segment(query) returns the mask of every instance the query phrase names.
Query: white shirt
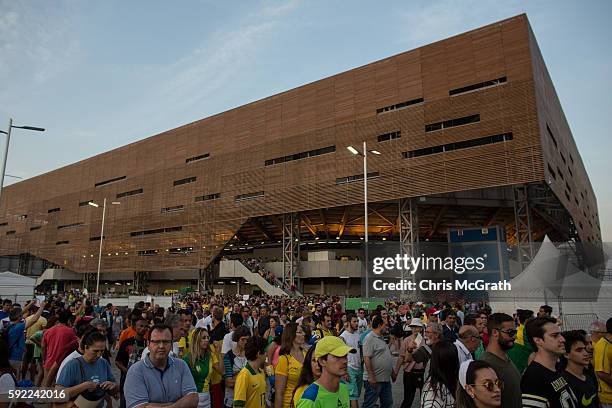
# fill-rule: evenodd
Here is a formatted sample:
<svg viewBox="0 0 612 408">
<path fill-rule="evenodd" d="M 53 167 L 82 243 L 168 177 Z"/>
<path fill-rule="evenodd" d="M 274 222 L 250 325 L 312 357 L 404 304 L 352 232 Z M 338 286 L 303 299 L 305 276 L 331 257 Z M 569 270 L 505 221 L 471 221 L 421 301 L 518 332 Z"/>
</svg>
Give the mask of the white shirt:
<svg viewBox="0 0 612 408">
<path fill-rule="evenodd" d="M 83 355 L 79 353 L 79 352 L 75 350 L 64 359 L 60 365 L 56 375 L 56 382 L 58 380 L 63 369 L 68 362 L 81 356 Z"/>
<path fill-rule="evenodd" d="M 360 333 L 357 331 L 350 333 L 347 329 L 339 336 L 344 339 L 344 340 L 347 345 L 357 350 L 357 353 L 348 353 L 348 366 L 355 370 L 361 370 L 361 359 L 359 347 L 359 343 Z"/>
<path fill-rule="evenodd" d="M 457 349 L 458 353 L 459 364 L 460 366 L 463 361 L 473 360 L 473 358 L 471 354 L 464 344 L 459 340 L 456 340 L 454 343 Z"/>
<path fill-rule="evenodd" d="M 234 333 L 235 332 L 231 331 L 225 335 L 224 336 L 222 346 L 222 355 L 224 355 L 231 350 L 236 346 L 236 342 L 233 342 L 232 337 Z"/>
<path fill-rule="evenodd" d="M 195 328 L 203 328 L 208 329 L 208 325 L 209 327 L 212 323 L 212 319 L 211 315 L 210 315 L 201 319 L 196 322 Z"/>
</svg>

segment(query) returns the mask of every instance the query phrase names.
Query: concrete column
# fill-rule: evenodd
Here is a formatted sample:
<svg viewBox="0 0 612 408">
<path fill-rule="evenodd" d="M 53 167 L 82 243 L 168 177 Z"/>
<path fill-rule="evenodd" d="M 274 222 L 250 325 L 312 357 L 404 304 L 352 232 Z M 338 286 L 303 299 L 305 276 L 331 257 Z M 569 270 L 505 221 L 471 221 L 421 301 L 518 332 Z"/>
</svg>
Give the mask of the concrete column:
<svg viewBox="0 0 612 408">
<path fill-rule="evenodd" d="M 320 295 L 324 295 L 325 293 L 325 285 L 324 280 L 321 280 L 320 291 Z"/>
</svg>

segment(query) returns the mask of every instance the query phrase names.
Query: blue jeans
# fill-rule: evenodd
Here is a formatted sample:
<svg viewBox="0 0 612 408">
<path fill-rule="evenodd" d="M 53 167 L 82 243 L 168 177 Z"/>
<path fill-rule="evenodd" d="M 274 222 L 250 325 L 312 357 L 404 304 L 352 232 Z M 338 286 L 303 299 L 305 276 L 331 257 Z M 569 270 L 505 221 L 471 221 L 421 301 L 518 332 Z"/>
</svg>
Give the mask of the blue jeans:
<svg viewBox="0 0 612 408">
<path fill-rule="evenodd" d="M 373 408 L 376 401 L 380 398 L 380 408 L 391 408 L 393 404 L 392 389 L 391 382 L 380 382 L 376 383 L 376 388 L 372 387 L 372 386 L 368 381 L 364 381 L 365 389 L 365 394 L 363 408 Z"/>
</svg>

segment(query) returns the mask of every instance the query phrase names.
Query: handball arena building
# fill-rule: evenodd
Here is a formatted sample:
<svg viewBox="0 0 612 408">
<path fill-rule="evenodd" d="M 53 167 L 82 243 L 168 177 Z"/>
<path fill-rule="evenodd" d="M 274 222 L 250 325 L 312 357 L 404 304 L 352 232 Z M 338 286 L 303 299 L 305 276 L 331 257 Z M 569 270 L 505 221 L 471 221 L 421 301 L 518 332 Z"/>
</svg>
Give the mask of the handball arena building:
<svg viewBox="0 0 612 408">
<path fill-rule="evenodd" d="M 410 255 L 420 242 L 449 242 L 453 236 L 481 236 L 517 248 L 520 267 L 533 258 L 534 246 L 546 236 L 572 249 L 576 261 L 587 267 L 602 262 L 601 237 L 596 197 L 526 15 L 521 15 L 360 67 L 168 131 L 4 188 L 0 205 L 0 266 L 25 275 L 37 276 L 40 283 L 60 290 L 70 287 L 95 287 L 102 222 L 102 202 L 107 199 L 101 263 L 101 292 L 161 293 L 164 289 L 201 288 L 246 293 L 259 290 L 273 294 L 288 292 L 293 284 L 300 293 L 357 294 L 361 291 L 362 249 L 365 236 L 363 159 L 346 148 L 376 150 L 378 154 L 367 154 L 368 237 L 371 244 L 383 241 Z M 276 279 L 252 271 L 254 267 L 273 272 Z"/>
</svg>

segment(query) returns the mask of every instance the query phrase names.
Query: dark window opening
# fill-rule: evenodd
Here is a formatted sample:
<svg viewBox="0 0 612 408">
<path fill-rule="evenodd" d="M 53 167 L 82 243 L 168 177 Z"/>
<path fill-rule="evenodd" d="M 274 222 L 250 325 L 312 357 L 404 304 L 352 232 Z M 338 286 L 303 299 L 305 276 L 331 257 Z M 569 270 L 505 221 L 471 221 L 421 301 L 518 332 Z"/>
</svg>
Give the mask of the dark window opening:
<svg viewBox="0 0 612 408">
<path fill-rule="evenodd" d="M 8 226 L 8 222 L 2 222 L 1 224 L 0 222 L 0 227 Z"/>
<path fill-rule="evenodd" d="M 154 249 L 150 249 L 148 250 L 142 250 L 138 251 L 138 256 L 152 256 L 157 254 L 158 252 L 158 251 Z"/>
<path fill-rule="evenodd" d="M 126 179 L 126 176 L 122 176 L 118 177 L 107 180 L 101 182 L 95 183 L 95 187 L 98 187 L 112 183 Z"/>
<path fill-rule="evenodd" d="M 570 169 L 568 165 L 568 171 L 570 175 L 570 177 L 574 178 L 573 177 L 573 173 L 571 169 L 571 167 Z"/>
<path fill-rule="evenodd" d="M 207 158 L 211 155 L 208 153 L 207 153 L 196 156 L 185 159 L 187 164 L 202 160 Z"/>
<path fill-rule="evenodd" d="M 194 176 L 186 178 L 183 179 L 173 181 L 173 185 L 176 186 L 182 185 L 195 182 L 197 178 Z"/>
<path fill-rule="evenodd" d="M 357 174 L 359 175 L 354 175 L 345 177 L 337 178 L 336 180 L 336 184 L 338 185 L 361 181 L 363 180 L 363 174 Z M 367 177 L 369 181 L 369 179 L 371 179 L 379 177 L 379 172 L 370 172 Z"/>
<path fill-rule="evenodd" d="M 556 139 L 551 130 L 548 124 L 546 124 L 546 126 L 547 132 L 552 141 L 556 148 L 558 148 L 558 144 Z"/>
<path fill-rule="evenodd" d="M 298 153 L 291 155 L 284 156 L 272 159 L 265 160 L 265 166 L 280 164 L 291 161 L 299 160 L 307 158 L 314 157 L 335 152 L 336 150 L 335 145 L 322 148 Z"/>
<path fill-rule="evenodd" d="M 377 108 L 376 112 L 379 114 L 385 113 L 390 111 L 402 109 L 413 105 L 417 105 L 423 103 L 425 99 L 421 98 L 417 98 L 411 100 L 392 105 L 386 106 L 381 108 Z"/>
<path fill-rule="evenodd" d="M 569 193 L 566 191 L 565 190 L 565 195 L 568 201 L 571 202 L 571 199 Z"/>
<path fill-rule="evenodd" d="M 33 231 L 41 229 L 41 226 L 32 226 L 34 227 L 30 227 L 30 231 Z"/>
<path fill-rule="evenodd" d="M 574 160 L 571 154 L 569 154 L 570 162 L 571 160 L 572 166 L 574 164 Z"/>
<path fill-rule="evenodd" d="M 164 213 L 179 212 L 184 210 L 184 205 L 178 205 L 176 206 L 166 207 L 161 209 L 161 213 L 163 214 Z"/>
<path fill-rule="evenodd" d="M 397 130 L 399 131 L 396 131 L 379 135 L 377 137 L 378 142 L 382 142 L 401 138 L 401 131 Z"/>
<path fill-rule="evenodd" d="M 9 230 L 11 231 L 7 231 L 6 234 L 7 235 L 15 235 L 16 233 L 16 231 L 14 230 Z"/>
<path fill-rule="evenodd" d="M 235 200 L 236 202 L 246 200 L 254 199 L 259 198 L 264 196 L 264 191 L 257 191 L 259 192 L 254 192 L 250 193 L 242 194 L 235 196 Z"/>
<path fill-rule="evenodd" d="M 512 133 L 505 133 L 496 135 L 452 143 L 424 148 L 405 152 L 402 153 L 403 158 L 412 158 L 456 150 L 458 150 L 485 145 L 513 140 L 513 136 Z"/>
<path fill-rule="evenodd" d="M 62 245 L 69 244 L 69 241 L 65 240 L 66 241 L 58 241 L 57 240 L 56 245 Z"/>
<path fill-rule="evenodd" d="M 558 166 L 557 168 L 557 172 L 562 180 L 565 180 L 564 176 L 560 168 Z"/>
<path fill-rule="evenodd" d="M 89 202 L 93 202 L 93 200 L 86 200 L 88 201 L 83 201 L 79 203 L 80 208 L 81 207 L 84 206 L 88 206 L 89 204 Z"/>
<path fill-rule="evenodd" d="M 48 210 L 48 214 L 49 213 L 59 212 L 60 210 L 59 206 L 58 208 L 53 208 Z"/>
<path fill-rule="evenodd" d="M 562 152 L 559 152 L 561 158 L 563 162 L 563 163 L 567 165 L 567 162 L 565 157 Z"/>
<path fill-rule="evenodd" d="M 143 192 L 143 188 L 138 189 L 125 192 L 119 193 L 116 196 L 116 198 L 120 198 L 127 197 L 135 195 L 142 194 Z"/>
<path fill-rule="evenodd" d="M 441 122 L 434 123 L 425 125 L 425 132 L 430 132 L 448 128 L 453 127 L 465 125 L 473 123 L 476 123 L 480 121 L 480 114 L 475 114 L 469 116 L 453 119 Z"/>
<path fill-rule="evenodd" d="M 566 189 L 570 192 L 572 191 L 572 190 L 567 182 L 565 182 Z"/>
<path fill-rule="evenodd" d="M 81 226 L 85 224 L 83 222 L 79 222 L 77 223 L 68 224 L 64 225 L 61 225 L 57 227 L 58 230 L 65 229 L 76 228 Z"/>
<path fill-rule="evenodd" d="M 19 215 L 15 218 L 18 220 L 23 220 L 27 219 L 27 214 L 21 214 L 23 215 Z"/>
<path fill-rule="evenodd" d="M 549 163 L 548 165 L 548 170 L 552 177 L 556 180 L 556 174 L 554 170 L 553 169 Z"/>
<path fill-rule="evenodd" d="M 211 194 L 200 196 L 195 197 L 195 202 L 206 201 L 215 200 L 220 198 L 220 193 L 214 193 L 212 194 Z"/>
<path fill-rule="evenodd" d="M 182 226 L 177 226 L 175 227 L 170 227 L 162 228 L 147 230 L 135 231 L 130 233 L 130 235 L 134 237 L 139 236 L 149 235 L 163 233 L 170 233 L 180 231 L 182 230 Z"/>
<path fill-rule="evenodd" d="M 94 237 L 90 237 L 89 240 L 91 242 L 100 241 L 101 237 L 99 236 L 92 236 Z M 104 238 L 105 239 L 106 239 L 105 235 Z"/>
<path fill-rule="evenodd" d="M 195 252 L 193 247 L 179 247 L 177 248 L 171 248 L 168 250 L 169 254 L 173 255 L 180 254 L 186 254 Z"/>
<path fill-rule="evenodd" d="M 453 89 L 448 92 L 450 96 L 471 92 L 477 90 L 491 87 L 500 85 L 507 82 L 507 78 L 505 76 L 497 79 L 482 82 L 462 87 Z"/>
</svg>

